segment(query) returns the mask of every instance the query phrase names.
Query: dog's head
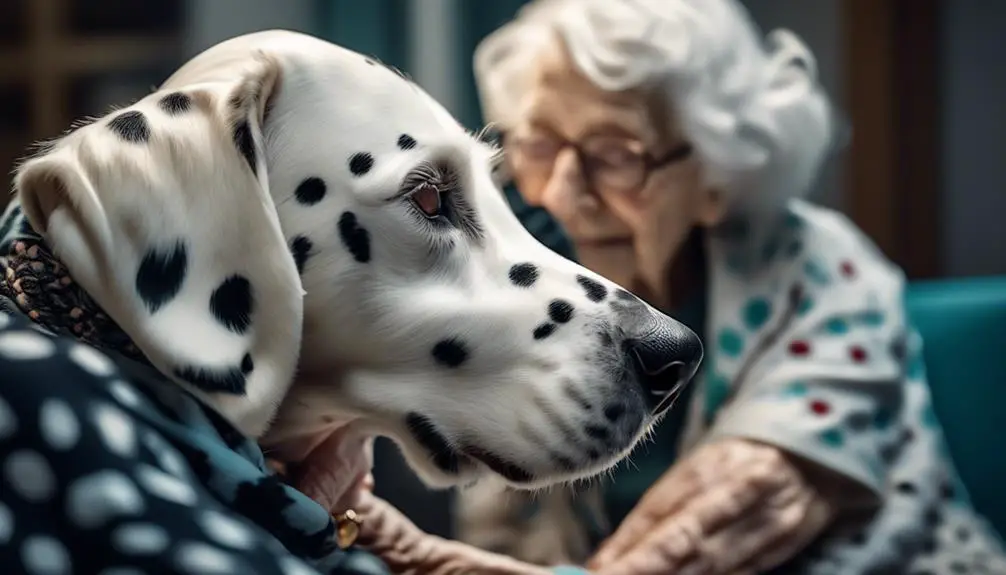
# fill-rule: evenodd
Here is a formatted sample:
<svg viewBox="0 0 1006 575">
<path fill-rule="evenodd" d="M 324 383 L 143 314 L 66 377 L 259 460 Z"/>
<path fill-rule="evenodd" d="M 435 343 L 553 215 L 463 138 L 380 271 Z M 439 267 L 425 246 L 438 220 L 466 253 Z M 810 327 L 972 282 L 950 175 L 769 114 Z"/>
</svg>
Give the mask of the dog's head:
<svg viewBox="0 0 1006 575">
<path fill-rule="evenodd" d="M 598 472 L 625 454 L 694 373 L 703 351 L 693 331 L 654 310 L 624 290 L 549 251 L 520 226 L 491 177 L 498 151 L 474 138 L 424 92 L 396 72 L 358 54 L 297 33 L 269 32 L 242 37 L 216 46 L 187 63 L 158 92 L 67 135 L 21 167 L 15 181 L 26 215 L 82 284 L 165 375 L 202 395 L 245 431 L 275 445 L 306 444 L 338 423 L 354 420 L 397 441 L 416 470 L 431 484 L 454 484 L 490 471 L 517 486 L 528 487 Z"/>
</svg>

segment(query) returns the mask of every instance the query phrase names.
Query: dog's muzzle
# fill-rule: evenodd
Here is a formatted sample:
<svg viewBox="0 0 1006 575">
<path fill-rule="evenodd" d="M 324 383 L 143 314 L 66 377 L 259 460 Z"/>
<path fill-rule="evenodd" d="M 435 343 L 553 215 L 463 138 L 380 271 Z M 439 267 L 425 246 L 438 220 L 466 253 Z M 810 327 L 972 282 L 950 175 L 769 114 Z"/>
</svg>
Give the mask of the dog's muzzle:
<svg viewBox="0 0 1006 575">
<path fill-rule="evenodd" d="M 632 369 L 654 415 L 662 413 L 672 405 L 696 373 L 703 358 L 704 350 L 700 339 L 693 331 L 683 324 L 647 306 L 627 292 L 619 298 L 623 302 L 618 308 L 620 326 L 624 334 L 623 349 L 630 359 Z"/>
</svg>

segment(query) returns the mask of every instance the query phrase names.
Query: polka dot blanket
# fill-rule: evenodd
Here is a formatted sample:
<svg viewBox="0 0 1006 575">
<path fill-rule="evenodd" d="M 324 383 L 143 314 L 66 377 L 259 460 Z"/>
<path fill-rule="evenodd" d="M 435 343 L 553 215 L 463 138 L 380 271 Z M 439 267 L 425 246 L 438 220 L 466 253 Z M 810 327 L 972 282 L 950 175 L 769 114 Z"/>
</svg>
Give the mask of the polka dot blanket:
<svg viewBox="0 0 1006 575">
<path fill-rule="evenodd" d="M 0 573 L 32 575 L 238 574 L 242 575 L 387 574 L 382 562 L 360 550 L 341 551 L 333 541 L 333 521 L 322 507 L 285 484 L 268 467 L 259 448 L 218 415 L 146 365 L 49 332 L 20 313 L 14 301 L 0 299 Z"/>
</svg>

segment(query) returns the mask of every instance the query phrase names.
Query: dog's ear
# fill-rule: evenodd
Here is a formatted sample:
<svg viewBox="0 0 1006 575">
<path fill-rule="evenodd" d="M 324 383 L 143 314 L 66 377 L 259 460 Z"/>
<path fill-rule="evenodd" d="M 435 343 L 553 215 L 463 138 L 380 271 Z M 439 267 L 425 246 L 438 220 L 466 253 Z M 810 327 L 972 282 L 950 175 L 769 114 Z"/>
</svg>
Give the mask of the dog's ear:
<svg viewBox="0 0 1006 575">
<path fill-rule="evenodd" d="M 19 167 L 14 184 L 29 223 L 42 235 L 76 280 L 129 336 L 157 368 L 177 382 L 195 390 L 250 435 L 262 433 L 293 378 L 300 349 L 303 293 L 297 268 L 282 232 L 269 190 L 263 146 L 263 121 L 278 84 L 279 63 L 265 56 L 248 59 L 231 80 L 197 84 L 169 92 L 159 92 L 73 132 Z"/>
</svg>

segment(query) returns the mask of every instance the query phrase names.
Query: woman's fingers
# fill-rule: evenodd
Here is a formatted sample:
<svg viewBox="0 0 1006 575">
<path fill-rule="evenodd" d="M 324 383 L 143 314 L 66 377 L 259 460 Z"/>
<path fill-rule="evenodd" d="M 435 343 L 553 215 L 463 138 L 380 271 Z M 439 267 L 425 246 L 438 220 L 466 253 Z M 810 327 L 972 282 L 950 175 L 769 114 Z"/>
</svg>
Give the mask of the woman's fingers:
<svg viewBox="0 0 1006 575">
<path fill-rule="evenodd" d="M 691 470 L 690 466 L 674 467 L 663 476 L 645 494 L 621 523 L 616 532 L 603 542 L 588 564 L 591 569 L 600 569 L 628 552 L 636 545 L 662 521 L 679 509 L 704 488 L 699 475 Z"/>
<path fill-rule="evenodd" d="M 635 575 L 639 569 L 643 573 L 663 573 L 689 565 L 697 572 L 704 572 L 699 565 L 709 560 L 704 555 L 704 541 L 713 534 L 722 530 L 752 513 L 760 503 L 771 495 L 761 492 L 755 485 L 740 479 L 734 479 L 712 487 L 706 492 L 690 500 L 682 509 L 661 521 L 640 535 L 625 552 L 599 565 L 598 570 L 604 575 Z"/>
<path fill-rule="evenodd" d="M 762 551 L 738 569 L 738 573 L 750 573 L 754 574 L 768 572 L 794 557 L 812 543 L 830 523 L 833 513 L 830 505 L 824 498 L 815 498 L 809 504 L 805 510 L 804 518 L 800 525 L 775 539 L 764 547 Z"/>
</svg>

